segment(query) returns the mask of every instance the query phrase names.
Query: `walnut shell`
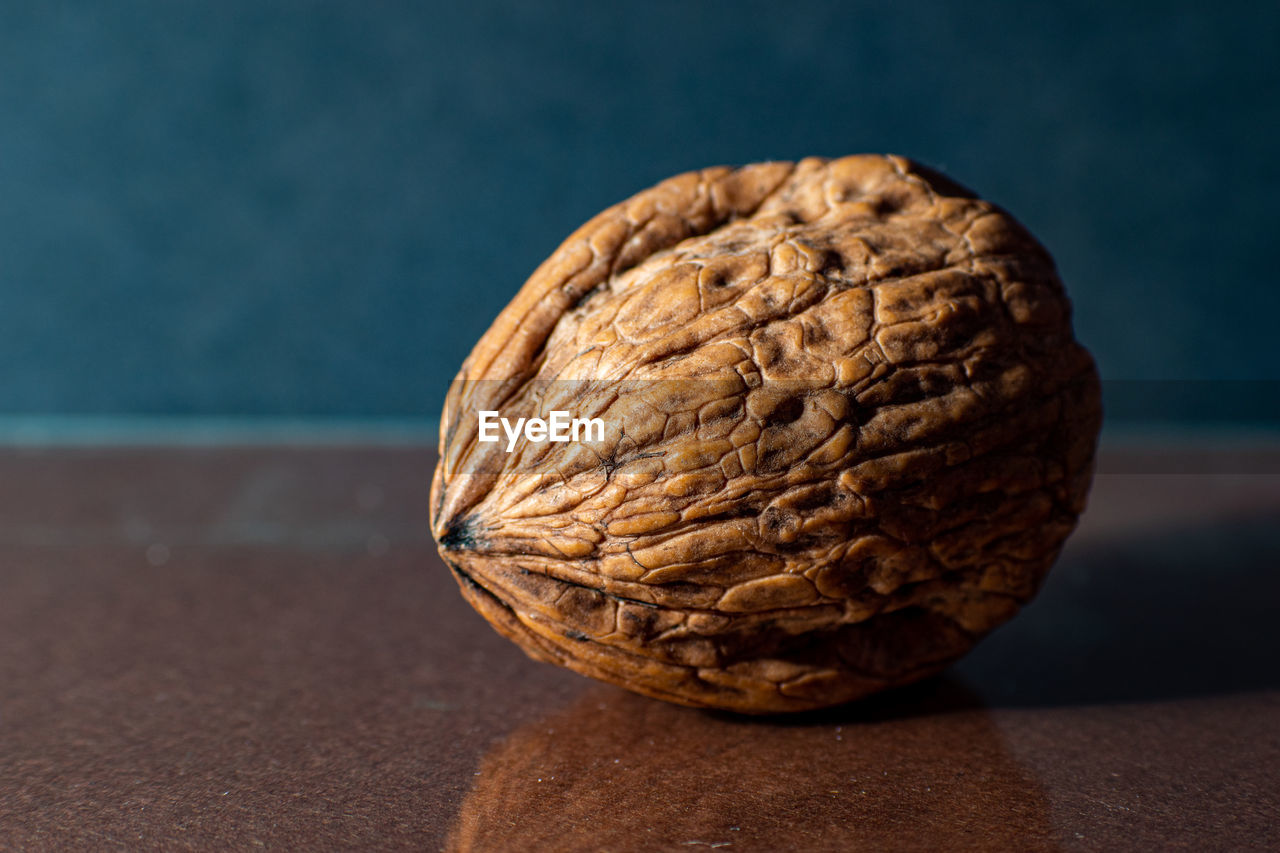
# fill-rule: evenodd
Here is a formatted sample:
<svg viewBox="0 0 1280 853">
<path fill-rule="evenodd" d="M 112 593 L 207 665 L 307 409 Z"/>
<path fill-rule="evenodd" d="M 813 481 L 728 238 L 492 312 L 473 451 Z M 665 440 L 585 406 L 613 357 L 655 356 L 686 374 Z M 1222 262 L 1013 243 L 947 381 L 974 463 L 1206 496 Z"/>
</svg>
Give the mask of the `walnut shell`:
<svg viewBox="0 0 1280 853">
<path fill-rule="evenodd" d="M 447 396 L 432 495 L 432 531 L 468 602 L 531 655 L 649 696 L 685 704 L 753 713 L 805 710 L 839 703 L 939 672 L 1033 596 L 1084 506 L 1101 417 L 1096 367 L 1072 334 L 1069 305 L 1049 254 L 1008 214 L 925 168 L 897 156 L 857 156 L 710 169 L 673 177 L 593 217 L 540 266 L 473 349 Z M 480 441 L 479 412 L 496 411 L 511 421 L 559 411 L 602 419 L 605 434 L 574 442 Z"/>
</svg>

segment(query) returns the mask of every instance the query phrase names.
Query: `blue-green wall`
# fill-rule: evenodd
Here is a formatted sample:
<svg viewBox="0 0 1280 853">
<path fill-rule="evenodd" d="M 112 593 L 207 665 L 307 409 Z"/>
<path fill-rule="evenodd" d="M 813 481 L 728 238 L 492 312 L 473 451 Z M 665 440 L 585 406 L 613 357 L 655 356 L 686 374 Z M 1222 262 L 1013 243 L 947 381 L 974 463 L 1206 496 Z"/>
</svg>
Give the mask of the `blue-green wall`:
<svg viewBox="0 0 1280 853">
<path fill-rule="evenodd" d="M 939 2 L 935 3 L 762 2 L 404 3 L 117 0 L 0 5 L 0 414 L 153 414 L 396 417 L 435 416 L 444 385 L 496 311 L 562 237 L 597 210 L 672 173 L 712 164 L 861 152 L 897 151 L 938 166 L 1021 217 L 1054 252 L 1075 301 L 1077 329 L 1110 379 L 1275 380 L 1280 290 L 1272 246 L 1280 184 L 1280 4 Z"/>
</svg>

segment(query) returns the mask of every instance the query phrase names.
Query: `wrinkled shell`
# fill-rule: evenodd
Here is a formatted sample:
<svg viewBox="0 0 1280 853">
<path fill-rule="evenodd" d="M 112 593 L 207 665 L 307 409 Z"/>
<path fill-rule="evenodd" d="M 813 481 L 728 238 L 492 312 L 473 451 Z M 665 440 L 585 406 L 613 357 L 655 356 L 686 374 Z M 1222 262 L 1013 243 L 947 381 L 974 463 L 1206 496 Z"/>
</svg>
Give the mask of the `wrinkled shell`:
<svg viewBox="0 0 1280 853">
<path fill-rule="evenodd" d="M 1084 506 L 1100 418 L 1098 378 L 1090 356 L 1073 338 L 1069 305 L 1049 255 L 1012 217 L 930 171 L 899 157 L 858 156 L 711 169 L 677 176 L 604 211 L 578 230 L 537 270 L 473 349 L 447 399 L 432 502 L 434 535 L 468 602 L 531 655 L 638 692 L 679 703 L 757 713 L 825 707 L 938 672 L 1033 596 Z M 477 411 L 498 410 L 504 418 L 544 415 L 555 408 L 606 421 L 601 442 L 495 444 L 477 442 Z"/>
</svg>

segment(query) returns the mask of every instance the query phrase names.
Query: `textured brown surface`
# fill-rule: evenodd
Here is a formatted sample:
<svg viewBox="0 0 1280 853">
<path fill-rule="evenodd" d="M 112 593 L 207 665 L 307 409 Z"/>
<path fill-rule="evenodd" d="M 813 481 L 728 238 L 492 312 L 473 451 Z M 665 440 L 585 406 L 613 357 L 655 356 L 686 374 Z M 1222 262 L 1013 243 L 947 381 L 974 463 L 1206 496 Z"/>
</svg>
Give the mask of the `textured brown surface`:
<svg viewBox="0 0 1280 853">
<path fill-rule="evenodd" d="M 1280 847 L 1280 635 L 1276 627 L 1280 451 L 1103 454 L 1089 511 L 1029 614 L 997 631 L 945 677 L 820 716 L 746 719 L 665 705 L 528 661 L 460 601 L 425 526 L 424 474 L 435 462 L 427 450 L 0 451 L 0 849 L 410 849 L 679 851 L 717 844 L 744 851 L 845 849 L 1269 850 Z"/>
<path fill-rule="evenodd" d="M 687 704 L 750 712 L 802 710 L 831 705 L 932 674 L 957 658 L 1034 594 L 1084 505 L 1100 417 L 1097 372 L 1071 333 L 1069 306 L 1048 254 L 1007 214 L 904 158 L 862 156 L 706 170 L 675 177 L 602 213 L 578 230 L 537 270 L 467 358 L 447 404 L 433 502 L 435 534 L 467 600 L 533 656 L 649 695 Z M 477 441 L 477 414 L 485 409 L 513 420 L 559 410 L 604 420 L 604 439 L 589 443 L 486 445 Z"/>
<path fill-rule="evenodd" d="M 657 703 L 529 662 L 460 602 L 424 528 L 423 476 L 434 456 L 415 450 L 112 451 L 0 452 L 0 828 L 0 847 L 23 849 L 430 848 L 589 850 L 681 850 L 728 842 L 731 850 L 773 850 L 788 836 L 798 849 L 846 849 L 857 841 L 888 849 L 1274 849 L 1280 845 L 1280 695 L 1276 518 L 1280 516 L 1280 451 L 1236 454 L 1226 475 L 1214 453 L 1104 455 L 1090 510 L 1030 616 L 996 632 L 946 678 L 821 716 L 776 721 L 736 719 Z"/>
</svg>

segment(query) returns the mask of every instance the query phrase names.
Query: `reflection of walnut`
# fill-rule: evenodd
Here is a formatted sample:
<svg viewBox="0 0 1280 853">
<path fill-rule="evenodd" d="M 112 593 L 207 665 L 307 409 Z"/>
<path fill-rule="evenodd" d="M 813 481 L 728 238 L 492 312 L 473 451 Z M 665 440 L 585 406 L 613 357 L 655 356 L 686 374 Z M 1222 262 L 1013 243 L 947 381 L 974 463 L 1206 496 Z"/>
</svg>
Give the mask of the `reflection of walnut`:
<svg viewBox="0 0 1280 853">
<path fill-rule="evenodd" d="M 1098 379 L 1091 358 L 1073 339 L 1067 300 L 1047 252 L 1008 215 L 937 175 L 899 157 L 860 156 L 714 169 L 675 177 L 601 213 L 572 235 L 531 277 L 467 358 L 447 400 L 432 501 L 434 534 L 468 601 L 534 657 L 670 701 L 749 712 L 800 710 L 834 704 L 937 672 L 1032 597 L 1083 507 L 1100 419 Z M 483 409 L 513 420 L 560 410 L 605 421 L 604 441 L 557 443 L 477 441 L 477 413 Z"/>
<path fill-rule="evenodd" d="M 517 850 L 596 851 L 758 851 L 1054 849 L 1046 792 L 1007 750 L 992 715 L 971 706 L 974 698 L 944 680 L 937 690 L 918 690 L 898 701 L 873 703 L 866 714 L 847 714 L 824 725 L 750 725 L 643 700 L 617 691 L 587 690 L 568 707 L 524 725 L 494 745 L 480 764 L 443 849 L 456 852 Z"/>
</svg>

